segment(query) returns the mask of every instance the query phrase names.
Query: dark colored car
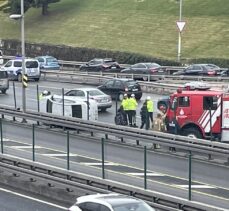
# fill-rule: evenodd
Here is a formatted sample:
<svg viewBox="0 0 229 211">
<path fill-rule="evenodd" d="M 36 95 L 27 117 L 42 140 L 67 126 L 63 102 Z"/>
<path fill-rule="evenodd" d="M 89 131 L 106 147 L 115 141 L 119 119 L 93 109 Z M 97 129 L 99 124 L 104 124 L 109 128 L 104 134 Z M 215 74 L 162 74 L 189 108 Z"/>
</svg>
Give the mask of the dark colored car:
<svg viewBox="0 0 229 211">
<path fill-rule="evenodd" d="M 217 66 L 213 64 L 194 64 L 189 66 L 183 70 L 173 73 L 173 75 L 195 75 L 210 76 L 214 76 L 218 75 L 221 69 Z"/>
<path fill-rule="evenodd" d="M 163 75 L 166 73 L 165 69 L 160 66 L 159 64 L 155 63 L 138 63 L 122 70 L 121 69 L 121 73 L 123 73 L 134 74 L 133 78 L 147 81 L 150 74 L 150 80 L 157 80 L 161 78 L 156 76 L 157 75 Z"/>
<path fill-rule="evenodd" d="M 99 59 L 101 58 L 96 58 L 88 62 L 87 63 L 80 66 L 80 71 L 90 71 L 94 72 L 99 71 L 116 72 L 120 72 L 120 66 L 116 61 L 111 58 Z"/>
<path fill-rule="evenodd" d="M 111 99 L 117 99 L 121 101 L 122 100 L 125 93 L 126 93 L 130 96 L 131 94 L 135 94 L 135 98 L 138 100 L 141 99 L 142 95 L 141 87 L 140 86 L 136 81 L 132 79 L 122 78 L 115 78 L 107 81 L 102 85 L 97 88 L 99 89 L 113 98 Z"/>
</svg>

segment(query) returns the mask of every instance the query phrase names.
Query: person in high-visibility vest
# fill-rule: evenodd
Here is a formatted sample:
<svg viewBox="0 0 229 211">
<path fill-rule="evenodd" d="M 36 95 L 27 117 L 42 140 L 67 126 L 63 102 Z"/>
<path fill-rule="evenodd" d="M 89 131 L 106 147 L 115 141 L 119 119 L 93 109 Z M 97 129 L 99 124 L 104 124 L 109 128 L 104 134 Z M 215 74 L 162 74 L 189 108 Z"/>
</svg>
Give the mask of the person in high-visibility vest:
<svg viewBox="0 0 229 211">
<path fill-rule="evenodd" d="M 152 128 L 153 126 L 153 116 L 154 106 L 153 101 L 152 101 L 150 96 L 147 96 L 146 103 L 147 101 L 147 109 L 149 118 L 149 122 L 151 119 Z"/>
<path fill-rule="evenodd" d="M 45 97 L 50 95 L 52 93 L 50 91 L 44 90 L 39 96 L 39 100 L 41 100 Z"/>
<path fill-rule="evenodd" d="M 128 109 L 128 99 L 129 101 L 128 96 L 127 94 L 124 94 L 124 97 L 121 103 L 121 105 L 123 109 L 124 113 L 123 114 L 125 118 L 127 124 L 128 126 L 128 122 L 127 118 L 129 110 Z"/>
<path fill-rule="evenodd" d="M 130 120 L 129 125 L 132 126 L 137 127 L 136 124 L 136 111 L 138 104 L 135 98 L 135 95 L 133 94 L 131 94 L 131 98 L 130 96 L 128 103 L 129 117 L 129 122 Z"/>
</svg>

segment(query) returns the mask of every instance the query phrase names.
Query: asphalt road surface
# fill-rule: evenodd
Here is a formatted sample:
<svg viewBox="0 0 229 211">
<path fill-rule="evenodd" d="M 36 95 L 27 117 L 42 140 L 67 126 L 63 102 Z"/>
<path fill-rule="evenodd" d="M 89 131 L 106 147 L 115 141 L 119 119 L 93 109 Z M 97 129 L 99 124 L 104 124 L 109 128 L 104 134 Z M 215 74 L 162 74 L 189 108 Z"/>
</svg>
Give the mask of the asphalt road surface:
<svg viewBox="0 0 229 211">
<path fill-rule="evenodd" d="M 49 90 L 52 94 L 56 94 L 61 95 L 62 93 L 62 89 L 63 87 L 65 92 L 69 90 L 74 88 L 85 87 L 92 87 L 94 86 L 77 84 L 63 83 L 54 82 L 40 81 L 39 83 L 31 81 L 28 85 L 28 88 L 26 88 L 26 109 L 33 110 L 37 111 L 38 107 L 37 102 L 37 83 L 39 87 L 39 93 L 40 93 L 45 90 Z M 13 82 L 10 82 L 10 89 L 8 90 L 6 95 L 0 94 L 0 104 L 3 105 L 14 106 L 12 107 L 22 108 L 22 92 L 21 83 L 17 82 L 15 82 L 15 95 L 16 97 L 14 98 L 13 86 Z M 114 100 L 111 108 L 107 109 L 107 111 L 105 112 L 99 112 L 99 121 L 103 122 L 114 123 L 114 119 L 116 111 L 116 103 Z M 141 121 L 140 116 L 140 109 L 144 101 L 147 97 L 147 96 L 151 96 L 151 98 L 154 102 L 155 112 L 158 99 L 162 97 L 163 96 L 153 94 L 145 93 L 143 93 L 143 95 L 142 99 L 138 102 L 137 117 L 137 123 L 139 127 Z M 117 107 L 119 107 L 121 102 L 117 102 Z M 16 105 L 15 107 L 15 103 L 16 101 Z"/>
<path fill-rule="evenodd" d="M 65 205 L 60 205 L 54 202 L 51 202 L 44 198 L 41 198 L 41 196 L 33 195 L 27 193 L 23 193 L 13 189 L 8 188 L 10 187 L 0 186 L 0 210 L 3 211 L 46 211 L 44 210 L 51 211 L 62 211 L 67 210 L 68 207 Z"/>
</svg>

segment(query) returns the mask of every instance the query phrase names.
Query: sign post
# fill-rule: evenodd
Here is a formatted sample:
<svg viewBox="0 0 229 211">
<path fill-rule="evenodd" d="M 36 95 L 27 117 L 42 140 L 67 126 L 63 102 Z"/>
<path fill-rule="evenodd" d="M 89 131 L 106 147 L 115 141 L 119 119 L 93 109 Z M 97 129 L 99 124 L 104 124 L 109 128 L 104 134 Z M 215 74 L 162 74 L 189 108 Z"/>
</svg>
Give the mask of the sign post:
<svg viewBox="0 0 229 211">
<path fill-rule="evenodd" d="M 177 59 L 179 63 L 181 59 L 181 33 L 185 25 L 185 23 L 186 22 L 182 21 L 182 0 L 180 0 L 180 14 L 179 21 L 175 22 L 177 23 L 177 26 L 179 30 L 178 45 L 178 52 Z"/>
</svg>

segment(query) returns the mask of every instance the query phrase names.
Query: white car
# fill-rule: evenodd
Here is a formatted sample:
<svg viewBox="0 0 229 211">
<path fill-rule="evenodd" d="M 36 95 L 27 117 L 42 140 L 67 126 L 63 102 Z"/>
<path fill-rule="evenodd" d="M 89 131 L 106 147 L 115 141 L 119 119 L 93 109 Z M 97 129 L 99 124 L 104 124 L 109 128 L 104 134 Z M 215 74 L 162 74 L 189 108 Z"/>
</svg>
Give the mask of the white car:
<svg viewBox="0 0 229 211">
<path fill-rule="evenodd" d="M 143 200 L 137 199 L 133 197 L 123 195 L 114 193 L 110 193 L 112 194 L 98 194 L 83 196 L 79 197 L 74 205 L 69 208 L 69 211 L 155 211 L 155 209 L 151 207 L 146 203 Z"/>
<path fill-rule="evenodd" d="M 74 97 L 81 98 L 85 100 L 87 100 L 87 98 L 92 99 L 96 101 L 98 105 L 98 109 L 102 111 L 106 111 L 106 109 L 112 107 L 112 101 L 111 97 L 100 90 L 96 88 L 76 88 L 78 89 L 73 89 L 64 94 L 66 95 L 64 96 L 69 96 Z M 89 93 L 89 96 L 88 95 Z"/>
<path fill-rule="evenodd" d="M 21 57 L 18 58 L 10 60 L 5 64 L 1 67 L 1 70 L 4 70 L 8 72 L 9 79 L 21 81 L 22 79 L 22 61 Z M 40 69 L 38 60 L 34 59 L 25 59 L 25 75 L 30 79 L 32 79 L 36 81 L 39 81 L 40 77 Z"/>
</svg>

